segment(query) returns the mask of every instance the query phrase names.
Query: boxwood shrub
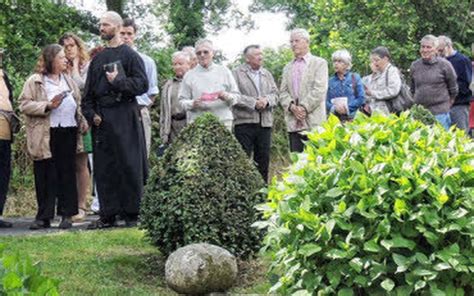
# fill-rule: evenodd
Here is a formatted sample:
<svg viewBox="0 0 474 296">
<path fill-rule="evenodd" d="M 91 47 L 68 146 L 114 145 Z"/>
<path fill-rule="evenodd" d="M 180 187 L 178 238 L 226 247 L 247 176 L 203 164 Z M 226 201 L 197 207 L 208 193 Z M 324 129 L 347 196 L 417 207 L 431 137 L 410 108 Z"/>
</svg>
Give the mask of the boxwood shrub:
<svg viewBox="0 0 474 296">
<path fill-rule="evenodd" d="M 392 115 L 388 117 L 376 114 L 370 118 L 359 116 L 350 124 L 343 125 L 333 116 L 322 126 L 310 133 L 306 149 L 279 181 L 274 180 L 270 188 L 267 203 L 262 206 L 265 219 L 255 225 L 268 228 L 266 246 L 274 256 L 271 271 L 275 279 L 271 292 L 286 295 L 474 295 L 474 143 L 458 130 L 445 131 L 439 124 L 428 126 L 413 118 L 406 112 L 399 117 Z"/>
<path fill-rule="evenodd" d="M 250 226 L 259 218 L 255 206 L 263 202 L 265 196 L 259 191 L 265 186 L 262 178 L 235 138 L 218 120 L 215 116 L 209 113 L 200 117 L 182 131 L 175 142 L 168 149 L 152 170 L 145 192 L 141 210 L 141 224 L 149 239 L 166 255 L 178 248 L 191 243 L 206 242 L 223 247 L 239 257 L 248 257 L 261 247 L 262 231 Z"/>
</svg>

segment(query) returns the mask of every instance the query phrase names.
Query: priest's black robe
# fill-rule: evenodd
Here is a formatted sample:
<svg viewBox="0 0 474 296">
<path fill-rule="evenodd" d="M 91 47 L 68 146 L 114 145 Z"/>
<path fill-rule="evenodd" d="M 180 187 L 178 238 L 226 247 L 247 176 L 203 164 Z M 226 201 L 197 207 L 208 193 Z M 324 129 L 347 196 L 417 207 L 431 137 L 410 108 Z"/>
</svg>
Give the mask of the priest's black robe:
<svg viewBox="0 0 474 296">
<path fill-rule="evenodd" d="M 100 217 L 106 219 L 113 219 L 119 213 L 131 219 L 136 219 L 139 213 L 140 201 L 143 191 L 144 180 L 146 180 L 147 166 L 143 129 L 141 124 L 137 102 L 135 97 L 146 92 L 148 88 L 148 84 L 144 64 L 140 56 L 126 44 L 113 48 L 106 48 L 91 61 L 86 82 L 85 91 L 82 106 L 83 113 L 92 128 L 93 144 L 94 175 L 96 180 L 100 206 Z M 115 63 L 119 73 L 112 83 L 107 80 L 106 71 L 114 68 Z M 94 114 L 100 115 L 102 122 L 98 127 L 93 124 Z"/>
</svg>

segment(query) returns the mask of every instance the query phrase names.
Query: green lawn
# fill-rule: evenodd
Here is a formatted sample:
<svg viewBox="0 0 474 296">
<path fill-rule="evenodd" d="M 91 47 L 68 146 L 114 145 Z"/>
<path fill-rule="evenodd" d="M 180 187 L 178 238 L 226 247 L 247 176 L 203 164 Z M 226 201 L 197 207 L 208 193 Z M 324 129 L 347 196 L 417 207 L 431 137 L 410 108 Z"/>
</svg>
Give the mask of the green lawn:
<svg viewBox="0 0 474 296">
<path fill-rule="evenodd" d="M 29 254 L 34 261 L 40 261 L 44 274 L 61 280 L 60 289 L 61 295 L 177 295 L 166 287 L 164 279 L 164 259 L 156 249 L 143 239 L 143 232 L 135 229 L 119 229 L 110 231 L 89 231 L 71 232 L 39 236 L 7 237 L 0 237 L 0 243 L 6 244 L 8 249 L 17 250 L 22 254 Z M 258 293 L 263 294 L 268 290 L 269 286 L 265 277 L 265 268 L 260 260 L 240 263 L 241 271 L 236 287 L 231 291 L 237 293 Z"/>
</svg>

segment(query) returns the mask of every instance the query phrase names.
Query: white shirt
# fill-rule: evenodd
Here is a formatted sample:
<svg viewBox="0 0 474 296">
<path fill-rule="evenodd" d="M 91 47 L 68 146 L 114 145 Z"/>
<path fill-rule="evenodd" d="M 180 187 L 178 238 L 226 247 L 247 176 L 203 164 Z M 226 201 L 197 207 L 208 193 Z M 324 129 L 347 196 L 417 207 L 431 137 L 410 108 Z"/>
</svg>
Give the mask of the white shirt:
<svg viewBox="0 0 474 296">
<path fill-rule="evenodd" d="M 77 122 L 75 117 L 76 113 L 77 105 L 71 93 L 69 93 L 62 101 L 58 108 L 52 110 L 50 116 L 50 127 L 77 127 Z M 61 73 L 59 82 L 53 80 L 45 76 L 44 80 L 45 82 L 45 88 L 48 100 L 50 101 L 58 94 L 64 91 L 73 91 L 69 87 L 63 75 Z"/>
<path fill-rule="evenodd" d="M 157 71 L 156 66 L 154 60 L 150 57 L 144 54 L 137 51 L 143 61 L 145 66 L 145 70 L 148 81 L 148 91 L 145 93 L 136 97 L 137 101 L 139 105 L 149 106 L 152 102 L 149 96 L 154 96 L 159 93 L 157 77 Z"/>
<path fill-rule="evenodd" d="M 259 97 L 261 93 L 260 88 L 260 82 L 262 71 L 261 73 L 261 68 L 257 69 L 259 70 L 254 70 L 250 68 L 249 72 L 248 72 L 257 89 L 257 90 Z"/>
</svg>

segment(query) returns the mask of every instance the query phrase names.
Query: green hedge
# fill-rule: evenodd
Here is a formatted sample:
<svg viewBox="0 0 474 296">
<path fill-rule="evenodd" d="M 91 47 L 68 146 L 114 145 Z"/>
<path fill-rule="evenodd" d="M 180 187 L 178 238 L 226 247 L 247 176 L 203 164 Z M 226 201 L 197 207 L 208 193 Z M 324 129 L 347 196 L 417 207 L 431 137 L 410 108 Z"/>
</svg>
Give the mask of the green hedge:
<svg viewBox="0 0 474 296">
<path fill-rule="evenodd" d="M 264 185 L 263 180 L 254 165 L 248 158 L 233 135 L 212 114 L 205 114 L 184 129 L 152 170 L 145 192 L 141 212 L 141 223 L 149 239 L 166 255 L 180 247 L 194 242 L 206 242 L 223 247 L 240 257 L 247 257 L 259 249 L 262 238 L 261 232 L 251 227 L 258 218 L 255 206 L 263 201 L 263 195 L 258 192 Z"/>
<path fill-rule="evenodd" d="M 271 291 L 283 294 L 308 295 L 322 294 L 358 295 L 474 295 L 474 143 L 458 130 L 445 131 L 439 124 L 428 126 L 414 119 L 407 111 L 399 117 L 392 115 L 388 117 L 376 114 L 370 118 L 359 116 L 351 123 L 344 126 L 333 116 L 321 127 L 310 133 L 305 153 L 298 155 L 297 160 L 279 182 L 274 180 L 269 192 L 269 201 L 263 208 L 267 220 L 256 224 L 268 228 L 267 247 L 275 253 L 271 270 L 277 279 Z"/>
</svg>

